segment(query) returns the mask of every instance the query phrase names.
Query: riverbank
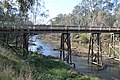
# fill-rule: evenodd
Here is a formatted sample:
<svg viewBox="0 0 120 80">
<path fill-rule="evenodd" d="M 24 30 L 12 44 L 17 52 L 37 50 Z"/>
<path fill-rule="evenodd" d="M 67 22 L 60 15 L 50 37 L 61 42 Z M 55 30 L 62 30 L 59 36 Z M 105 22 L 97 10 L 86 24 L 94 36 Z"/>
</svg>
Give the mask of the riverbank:
<svg viewBox="0 0 120 80">
<path fill-rule="evenodd" d="M 71 46 L 72 44 L 71 48 L 73 57 L 74 56 L 83 57 L 87 58 L 88 56 L 88 52 L 89 44 L 84 44 L 73 41 L 71 41 Z M 43 34 L 39 35 L 38 39 L 39 37 L 42 41 L 43 39 L 43 42 L 49 42 L 47 43 L 57 44 L 55 45 L 59 46 L 59 48 L 57 49 L 53 49 L 56 50 L 60 50 L 60 49 L 60 42 L 61 40 L 60 41 L 61 37 L 59 33 L 54 34 L 50 33 L 51 34 Z M 103 48 L 102 55 L 103 61 L 104 59 L 107 63 L 108 59 L 111 59 L 111 57 L 109 57 L 108 53 L 109 55 L 108 51 L 109 52 L 108 48 L 105 48 L 108 46 L 105 47 L 104 45 Z M 93 52 L 97 53 L 97 49 L 96 51 Z M 117 60 L 116 58 L 115 60 Z"/>
<path fill-rule="evenodd" d="M 19 52 L 19 54 L 15 54 L 15 53 L 0 47 L 0 80 L 99 80 L 99 79 L 94 77 L 94 78 L 89 76 L 85 76 L 78 74 L 79 73 L 68 65 L 61 61 L 60 61 L 57 59 L 53 57 L 48 56 L 48 57 L 44 55 L 35 53 L 33 52 L 29 52 L 28 58 L 26 59 L 25 60 Z"/>
<path fill-rule="evenodd" d="M 73 42 L 71 43 L 72 45 L 72 55 L 75 56 L 82 57 L 86 59 L 88 56 L 88 45 L 86 45 L 78 44 L 77 42 Z M 57 49 L 52 49 L 55 50 L 59 50 L 60 47 L 60 34 L 50 34 L 48 35 L 42 34 L 37 37 L 39 38 L 44 42 L 51 43 L 56 45 L 59 46 L 59 48 Z M 110 58 L 108 54 L 104 52 L 102 55 L 103 63 L 104 64 L 108 66 L 113 66 L 117 64 L 118 64 L 119 66 L 120 62 L 112 58 Z"/>
<path fill-rule="evenodd" d="M 82 45 L 76 42 L 72 42 L 71 45 L 72 43 L 71 49 L 72 47 L 72 55 L 74 56 L 83 57 L 87 57 L 88 55 L 88 50 L 89 49 L 85 48 L 89 46 Z M 56 36 L 52 34 L 47 35 L 43 34 L 39 35 L 38 39 L 39 38 L 45 42 L 56 44 L 58 47 L 59 45 L 59 47 L 58 49 L 53 49 L 55 50 L 59 50 L 60 48 L 60 47 L 59 44 L 60 46 L 60 35 L 59 34 L 55 34 L 58 36 Z"/>
<path fill-rule="evenodd" d="M 107 66 L 105 66 L 105 68 L 101 70 L 101 69 L 94 65 L 88 64 L 87 63 L 87 58 L 85 57 L 86 58 L 82 57 L 72 56 L 72 60 L 76 65 L 76 69 L 77 71 L 86 75 L 97 77 L 98 77 L 103 80 L 110 80 L 119 79 L 119 74 L 120 64 L 116 62 L 112 59 L 111 61 L 111 59 L 107 60 L 108 64 L 111 64 Z M 51 55 L 52 56 L 59 57 L 59 51 L 54 51 L 53 49 L 59 48 L 59 44 L 58 46 L 55 45 L 60 43 L 57 43 L 54 41 L 55 42 L 49 41 L 47 42 L 48 37 L 44 39 L 37 39 L 40 37 L 37 35 L 35 36 L 33 36 L 32 39 L 36 41 L 34 42 L 38 47 L 41 46 L 43 47 L 42 54 L 46 55 L 47 56 Z M 59 40 L 57 40 L 57 42 L 61 41 Z M 32 48 L 35 46 L 31 47 Z"/>
</svg>

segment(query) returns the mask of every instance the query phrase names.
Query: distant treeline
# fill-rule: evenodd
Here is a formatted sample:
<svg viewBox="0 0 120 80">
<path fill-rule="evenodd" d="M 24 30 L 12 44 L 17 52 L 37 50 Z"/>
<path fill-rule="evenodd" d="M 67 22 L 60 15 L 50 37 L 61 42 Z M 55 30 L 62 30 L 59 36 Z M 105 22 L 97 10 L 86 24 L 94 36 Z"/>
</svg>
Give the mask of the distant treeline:
<svg viewBox="0 0 120 80">
<path fill-rule="evenodd" d="M 86 26 L 84 25 L 89 26 L 105 26 L 120 27 L 120 4 L 118 0 L 82 0 L 81 3 L 80 3 L 74 7 L 73 11 L 71 12 L 73 13 L 65 14 L 60 14 L 56 16 L 56 17 L 51 20 L 52 24 L 67 25 L 77 25 Z"/>
</svg>

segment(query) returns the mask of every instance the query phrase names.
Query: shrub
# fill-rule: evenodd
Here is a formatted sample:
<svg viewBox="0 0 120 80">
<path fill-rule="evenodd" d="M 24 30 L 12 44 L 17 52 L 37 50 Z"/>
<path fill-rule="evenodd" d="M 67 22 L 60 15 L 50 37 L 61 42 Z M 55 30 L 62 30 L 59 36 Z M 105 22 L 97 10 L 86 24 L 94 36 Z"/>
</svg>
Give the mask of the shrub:
<svg viewBox="0 0 120 80">
<path fill-rule="evenodd" d="M 85 43 L 84 44 L 89 42 L 89 41 L 87 37 L 88 36 L 82 35 L 81 34 L 80 39 L 81 43 Z"/>
</svg>

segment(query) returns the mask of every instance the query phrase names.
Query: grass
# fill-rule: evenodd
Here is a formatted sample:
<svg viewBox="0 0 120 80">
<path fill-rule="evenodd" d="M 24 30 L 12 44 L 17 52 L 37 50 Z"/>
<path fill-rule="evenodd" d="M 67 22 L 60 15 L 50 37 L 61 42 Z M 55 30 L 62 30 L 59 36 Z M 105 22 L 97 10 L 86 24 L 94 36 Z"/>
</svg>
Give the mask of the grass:
<svg viewBox="0 0 120 80">
<path fill-rule="evenodd" d="M 63 63 L 63 62 L 56 59 L 52 57 L 47 57 L 41 54 L 38 54 L 31 52 L 30 53 L 28 56 L 28 57 L 25 61 L 24 58 L 19 54 L 15 54 L 15 53 L 0 47 L 0 80 L 98 80 L 100 79 L 91 77 L 87 76 L 83 76 L 78 74 L 77 71 L 72 68 L 67 64 Z"/>
</svg>

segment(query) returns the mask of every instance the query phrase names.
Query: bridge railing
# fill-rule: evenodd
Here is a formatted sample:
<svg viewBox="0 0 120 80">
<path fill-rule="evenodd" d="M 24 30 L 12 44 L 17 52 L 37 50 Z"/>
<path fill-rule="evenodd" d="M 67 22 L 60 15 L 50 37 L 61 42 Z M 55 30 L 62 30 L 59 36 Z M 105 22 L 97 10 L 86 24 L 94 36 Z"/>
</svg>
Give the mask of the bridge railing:
<svg viewBox="0 0 120 80">
<path fill-rule="evenodd" d="M 5 31 L 10 30 L 120 30 L 120 27 L 116 27 L 102 26 L 103 27 L 99 26 L 71 26 L 57 25 L 0 25 L 0 30 L 7 30 Z"/>
</svg>

